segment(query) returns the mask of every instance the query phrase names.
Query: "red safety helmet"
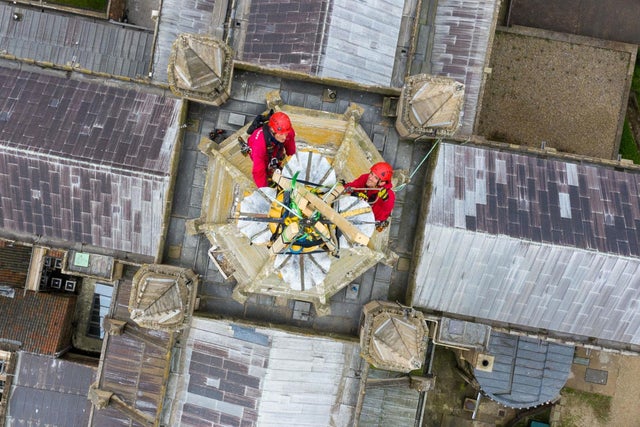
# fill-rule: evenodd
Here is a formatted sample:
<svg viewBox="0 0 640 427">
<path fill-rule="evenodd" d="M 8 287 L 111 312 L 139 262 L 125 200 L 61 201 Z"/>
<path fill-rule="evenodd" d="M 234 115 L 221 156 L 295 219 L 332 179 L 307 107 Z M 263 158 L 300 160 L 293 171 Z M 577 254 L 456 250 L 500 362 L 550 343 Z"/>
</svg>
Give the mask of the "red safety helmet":
<svg viewBox="0 0 640 427">
<path fill-rule="evenodd" d="M 276 112 L 269 118 L 269 125 L 273 132 L 279 134 L 284 133 L 288 133 L 292 130 L 291 122 L 289 118 L 286 113 L 280 112 Z"/>
<path fill-rule="evenodd" d="M 393 169 L 389 163 L 383 162 L 378 162 L 371 167 L 371 172 L 381 180 L 383 181 L 390 182 L 393 174 Z"/>
</svg>

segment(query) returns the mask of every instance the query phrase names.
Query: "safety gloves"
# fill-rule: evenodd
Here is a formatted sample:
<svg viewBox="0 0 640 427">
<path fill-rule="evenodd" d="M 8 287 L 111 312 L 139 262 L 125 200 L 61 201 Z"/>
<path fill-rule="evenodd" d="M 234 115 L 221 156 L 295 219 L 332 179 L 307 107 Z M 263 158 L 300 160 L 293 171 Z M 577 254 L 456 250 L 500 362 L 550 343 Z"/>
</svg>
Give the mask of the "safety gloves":
<svg viewBox="0 0 640 427">
<path fill-rule="evenodd" d="M 375 225 L 376 227 L 376 231 L 381 232 L 390 225 L 388 220 L 383 220 L 385 221 L 377 221 Z"/>
</svg>

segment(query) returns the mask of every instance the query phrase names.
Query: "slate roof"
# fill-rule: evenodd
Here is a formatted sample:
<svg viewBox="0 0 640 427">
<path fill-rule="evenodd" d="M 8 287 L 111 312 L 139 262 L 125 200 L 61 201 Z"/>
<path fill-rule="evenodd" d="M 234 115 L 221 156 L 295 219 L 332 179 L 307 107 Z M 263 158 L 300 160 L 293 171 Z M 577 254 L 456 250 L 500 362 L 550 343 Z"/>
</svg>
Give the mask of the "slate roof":
<svg viewBox="0 0 640 427">
<path fill-rule="evenodd" d="M 34 413 L 41 420 L 46 420 L 47 425 L 71 427 L 83 427 L 88 425 L 91 404 L 87 397 L 87 393 L 91 382 L 95 379 L 96 369 L 92 367 L 75 362 L 27 353 L 19 352 L 19 359 L 15 378 L 13 382 L 9 398 L 7 415 L 6 419 L 7 425 L 29 425 L 34 422 Z"/>
<path fill-rule="evenodd" d="M 75 296 L 58 295 L 51 293 L 24 292 L 20 290 L 14 293 L 14 298 L 0 296 L 0 338 L 14 342 L 20 343 L 19 350 L 45 355 L 52 355 L 67 348 L 71 343 L 72 327 L 71 323 L 73 319 L 76 300 Z"/>
<path fill-rule="evenodd" d="M 322 43 L 325 36 L 324 27 L 330 23 L 331 17 L 329 9 L 336 6 L 335 2 L 307 0 L 296 0 L 292 1 L 281 0 L 277 1 L 252 1 L 248 19 L 247 38 L 244 42 L 242 60 L 267 66 L 288 68 L 292 70 L 316 75 L 320 63 Z"/>
<path fill-rule="evenodd" d="M 573 361 L 574 347 L 552 343 L 542 340 L 526 337 L 518 336 L 492 331 L 486 353 L 494 357 L 491 372 L 474 368 L 474 375 L 483 391 L 492 399 L 508 407 L 517 408 L 525 408 L 537 406 L 555 400 L 568 379 Z"/>
<path fill-rule="evenodd" d="M 36 235 L 155 257 L 160 246 L 165 208 L 171 179 L 169 175 L 174 151 L 182 101 L 138 87 L 134 89 L 60 77 L 56 74 L 0 67 L 0 192 L 2 196 L 0 207 L 0 227 L 9 232 Z"/>
<path fill-rule="evenodd" d="M 417 255 L 412 306 L 480 320 L 549 331 L 563 337 L 591 338 L 617 346 L 640 345 L 640 217 L 639 174 L 585 163 L 581 164 L 473 146 L 444 143 L 440 146 L 432 179 L 428 212 L 421 238 L 416 247 Z"/>
<path fill-rule="evenodd" d="M 65 14 L 43 9 L 22 7 L 11 2 L 1 2 L 0 7 L 0 19 L 4 24 L 0 29 L 0 51 L 21 58 L 26 58 L 61 65 L 73 65 L 88 70 L 133 78 L 147 76 L 151 59 L 153 39 L 153 31 L 129 27 L 110 21 L 93 19 L 72 14 Z M 13 21 L 12 16 L 15 11 L 23 15 L 21 21 Z"/>
<path fill-rule="evenodd" d="M 158 26 L 157 37 L 153 62 L 153 79 L 160 82 L 168 82 L 168 76 L 167 71 L 173 43 L 181 33 L 202 34 L 213 34 L 213 23 L 217 18 L 213 16 L 214 8 L 217 2 L 213 0 L 163 0 L 161 4 L 160 21 Z M 218 37 L 222 39 L 222 34 L 216 33 Z"/>
<path fill-rule="evenodd" d="M 359 379 L 355 373 L 360 370 L 359 346 L 355 343 L 344 342 L 320 337 L 302 335 L 230 322 L 195 318 L 192 323 L 187 340 L 185 359 L 178 387 L 181 392 L 173 399 L 176 406 L 171 425 L 200 426 L 207 422 L 223 425 L 262 426 L 349 426 L 353 424 Z"/>
<path fill-rule="evenodd" d="M 173 343 L 173 335 L 167 332 L 141 328 L 130 320 L 128 307 L 132 285 L 130 275 L 125 270 L 125 278 L 119 282 L 110 317 L 120 320 L 128 321 L 121 335 L 104 335 L 100 369 L 98 373 L 98 388 L 112 392 L 126 403 L 152 419 L 160 419 L 169 369 L 170 353 Z M 97 411 L 93 406 L 90 426 L 101 427 L 114 427 L 128 425 L 140 425 L 126 413 L 112 403 L 105 408 Z"/>
<path fill-rule="evenodd" d="M 340 78 L 364 84 L 390 86 L 404 5 L 403 0 L 376 0 L 360 4 L 343 0 L 331 1 L 301 0 L 300 1 L 251 1 L 248 12 L 245 17 L 242 10 L 237 10 L 234 17 L 238 27 L 244 26 L 244 32 L 236 31 L 235 37 L 245 37 L 239 42 L 241 52 L 236 52 L 238 59 L 268 67 L 298 71 L 318 76 Z M 187 1 L 169 0 L 162 3 L 162 17 L 159 28 L 157 48 L 154 58 L 154 80 L 167 81 L 166 73 L 171 45 L 180 33 L 187 32 L 199 34 L 210 33 L 215 31 L 214 0 L 191 0 Z"/>
<path fill-rule="evenodd" d="M 330 21 L 327 28 L 325 38 L 318 48 L 322 49 L 318 76 L 344 79 L 364 84 L 384 86 L 392 86 L 391 80 L 396 54 L 405 4 L 405 0 L 373 0 L 365 2 L 354 2 L 346 0 L 333 0 L 330 4 Z"/>
<path fill-rule="evenodd" d="M 472 134 L 474 129 L 475 121 L 484 78 L 485 64 L 488 63 L 491 39 L 496 26 L 497 11 L 501 2 L 496 0 L 439 0 L 437 6 L 434 25 L 433 46 L 431 53 L 431 74 L 448 77 L 465 84 L 465 100 L 459 133 L 466 134 Z"/>
</svg>

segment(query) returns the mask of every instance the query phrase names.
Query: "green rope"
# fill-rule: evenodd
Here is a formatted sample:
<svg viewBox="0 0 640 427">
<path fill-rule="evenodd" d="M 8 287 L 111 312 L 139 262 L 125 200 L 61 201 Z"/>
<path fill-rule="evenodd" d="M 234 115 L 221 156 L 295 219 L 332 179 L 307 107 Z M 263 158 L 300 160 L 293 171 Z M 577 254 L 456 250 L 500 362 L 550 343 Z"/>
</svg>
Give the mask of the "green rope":
<svg viewBox="0 0 640 427">
<path fill-rule="evenodd" d="M 417 172 L 424 162 L 428 159 L 432 152 L 441 140 L 441 138 L 440 138 L 436 140 L 436 141 L 425 156 L 414 170 L 410 175 L 409 178 L 409 183 L 413 177 Z M 403 190 L 406 187 L 407 183 L 404 183 L 393 189 L 396 192 Z"/>
</svg>

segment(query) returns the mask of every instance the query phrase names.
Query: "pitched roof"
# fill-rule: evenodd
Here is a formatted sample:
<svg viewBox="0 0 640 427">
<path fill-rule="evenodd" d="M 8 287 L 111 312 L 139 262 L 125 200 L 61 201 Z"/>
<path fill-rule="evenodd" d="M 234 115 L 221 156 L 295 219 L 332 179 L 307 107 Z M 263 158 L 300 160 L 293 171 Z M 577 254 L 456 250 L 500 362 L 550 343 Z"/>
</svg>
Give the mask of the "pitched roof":
<svg viewBox="0 0 640 427">
<path fill-rule="evenodd" d="M 466 134 L 473 134 L 477 110 L 485 73 L 485 65 L 488 61 L 488 53 L 491 47 L 490 43 L 496 23 L 497 15 L 497 10 L 501 2 L 494 0 L 473 0 L 461 2 L 457 0 L 439 0 L 435 14 L 433 42 L 433 47 L 431 51 L 431 67 L 430 74 L 448 77 L 465 84 L 465 99 L 460 132 Z"/>
<path fill-rule="evenodd" d="M 177 387 L 181 391 L 175 398 L 176 409 L 173 424 L 201 425 L 205 421 L 223 424 L 252 426 L 261 425 L 296 426 L 307 425 L 352 425 L 360 380 L 351 373 L 359 370 L 358 344 L 249 326 L 230 322 L 195 318 L 189 332 L 182 384 Z"/>
<path fill-rule="evenodd" d="M 13 3 L 3 2 L 0 6 L 0 17 L 5 24 L 0 29 L 0 51 L 22 58 L 62 65 L 71 65 L 92 71 L 133 78 L 147 76 L 151 59 L 153 36 L 152 31 L 124 26 L 113 22 L 35 8 L 22 7 Z M 18 21 L 11 19 L 14 12 L 22 13 L 22 19 Z"/>
<path fill-rule="evenodd" d="M 640 183 L 640 174 L 587 164 L 581 164 L 465 145 L 443 143 L 440 147 L 432 181 L 428 214 L 417 252 L 413 299 L 413 306 L 499 323 L 552 331 L 558 335 L 612 341 L 615 345 L 640 344 L 640 198 L 637 188 Z"/>
<path fill-rule="evenodd" d="M 222 32 L 215 29 L 215 22 L 222 17 L 214 15 L 214 8 L 218 2 L 214 0 L 164 0 L 162 4 L 161 14 L 162 18 L 158 26 L 157 37 L 153 62 L 153 79 L 162 82 L 168 82 L 167 72 L 173 44 L 181 33 L 202 34 L 219 33 L 217 37 L 222 37 Z"/>
<path fill-rule="evenodd" d="M 45 355 L 52 355 L 63 350 L 71 344 L 72 323 L 76 300 L 76 296 L 65 296 L 48 293 L 37 293 L 29 291 L 25 292 L 20 291 L 15 293 L 13 298 L 0 296 L 0 338 L 11 341 L 20 343 L 20 350 Z"/>
<path fill-rule="evenodd" d="M 169 174 L 175 146 L 179 113 L 183 103 L 159 93 L 86 81 L 63 78 L 56 74 L 19 69 L 0 68 L 0 185 L 2 195 L 0 227 L 12 232 L 33 234 L 112 249 L 152 256 L 158 251 L 170 178 Z"/>
<path fill-rule="evenodd" d="M 64 425 L 70 427 L 82 427 L 87 426 L 91 405 L 86 396 L 91 382 L 95 379 L 96 369 L 92 367 L 70 361 L 22 352 L 18 352 L 19 358 L 18 367 L 9 398 L 7 420 L 9 425 L 27 425 L 31 423 L 41 423 L 49 425 Z"/>
<path fill-rule="evenodd" d="M 312 0 L 298 0 L 276 2 L 252 2 L 245 17 L 241 10 L 236 11 L 235 20 L 238 25 L 235 36 L 240 38 L 238 52 L 239 59 L 264 66 L 302 72 L 317 76 L 340 78 L 364 84 L 390 86 L 403 16 L 404 0 L 385 1 L 377 0 L 359 4 L 342 0 L 329 3 Z M 167 81 L 166 72 L 171 45 L 180 33 L 186 32 L 198 34 L 211 33 L 217 19 L 214 15 L 214 0 L 191 0 L 187 2 L 176 0 L 167 0 L 162 3 L 162 19 L 159 26 L 157 48 L 154 58 L 154 80 Z"/>
<path fill-rule="evenodd" d="M 102 357 L 97 383 L 97 388 L 113 393 L 126 404 L 153 420 L 158 420 L 161 414 L 162 406 L 169 369 L 170 353 L 173 342 L 173 334 L 162 331 L 142 328 L 129 320 L 120 335 L 104 334 Z M 138 425 L 133 419 L 130 413 L 123 411 L 117 404 L 111 404 L 105 408 L 98 410 L 92 406 L 92 426 L 109 427 L 109 426 Z M 116 299 L 111 317 L 120 320 L 126 321 L 130 318 L 128 308 L 132 286 L 129 274 L 125 271 L 125 278 L 118 285 Z"/>
<path fill-rule="evenodd" d="M 319 69 L 317 74 L 321 77 L 330 77 L 349 80 L 364 84 L 386 86 L 392 86 L 393 68 L 396 61 L 396 51 L 398 47 L 405 4 L 404 0 L 376 0 L 364 2 L 353 2 L 346 0 L 332 1 L 328 9 L 330 15 L 327 20 L 324 40 L 320 39 L 316 46 L 319 58 Z M 304 11 L 305 2 L 301 2 L 301 10 Z M 298 18 L 294 14 L 289 20 Z M 295 43 L 292 50 L 297 51 Z M 306 0 L 311 4 L 314 0 Z M 304 27 L 305 23 L 298 26 Z M 285 43 L 290 39 L 285 38 Z M 326 24 L 320 21 L 320 25 Z"/>
</svg>

